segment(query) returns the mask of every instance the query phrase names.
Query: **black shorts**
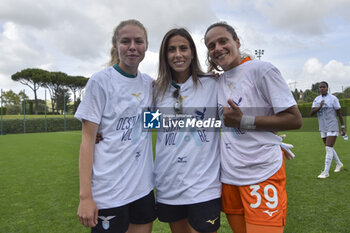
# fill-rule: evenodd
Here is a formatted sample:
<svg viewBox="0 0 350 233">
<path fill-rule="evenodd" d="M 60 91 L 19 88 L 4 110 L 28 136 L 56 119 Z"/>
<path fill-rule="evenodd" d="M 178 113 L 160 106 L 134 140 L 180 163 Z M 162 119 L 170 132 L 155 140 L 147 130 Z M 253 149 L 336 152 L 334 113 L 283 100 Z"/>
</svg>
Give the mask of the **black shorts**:
<svg viewBox="0 0 350 233">
<path fill-rule="evenodd" d="M 153 189 L 149 194 L 133 202 L 126 205 L 114 208 L 106 209 L 102 209 L 98 211 L 98 223 L 95 227 L 91 228 L 91 233 L 125 233 L 128 228 L 130 223 L 133 224 L 146 224 L 152 222 L 156 219 L 155 206 L 155 201 Z"/>
<path fill-rule="evenodd" d="M 221 198 L 208 201 L 194 204 L 184 205 L 170 205 L 159 203 L 156 204 L 157 212 L 158 219 L 162 222 L 169 222 L 167 223 L 178 221 L 187 218 L 189 223 L 196 231 L 201 232 L 214 232 L 218 230 L 220 226 Z"/>
</svg>

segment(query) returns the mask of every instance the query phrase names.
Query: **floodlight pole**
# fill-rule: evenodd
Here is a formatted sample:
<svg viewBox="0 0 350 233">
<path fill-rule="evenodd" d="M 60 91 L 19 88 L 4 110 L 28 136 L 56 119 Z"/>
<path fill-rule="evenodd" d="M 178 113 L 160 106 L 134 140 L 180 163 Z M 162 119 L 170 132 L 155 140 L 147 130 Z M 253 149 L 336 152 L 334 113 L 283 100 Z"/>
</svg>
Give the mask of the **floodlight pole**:
<svg viewBox="0 0 350 233">
<path fill-rule="evenodd" d="M 263 54 L 264 56 L 264 50 L 260 49 L 256 50 L 255 49 L 255 54 L 258 58 L 260 60 L 262 56 Z"/>
<path fill-rule="evenodd" d="M 45 91 L 45 110 L 44 108 L 45 114 L 45 132 L 47 132 L 47 105 L 46 92 L 46 88 Z"/>
<path fill-rule="evenodd" d="M 64 121 L 64 131 L 66 131 L 66 112 L 65 109 L 66 111 L 65 106 L 65 93 L 63 93 L 63 107 Z"/>
<path fill-rule="evenodd" d="M 25 89 L 23 89 L 23 94 L 24 92 L 23 99 L 23 125 L 24 133 L 26 133 L 26 121 L 25 116 L 26 112 L 26 108 L 25 101 L 26 103 L 25 94 Z"/>
</svg>

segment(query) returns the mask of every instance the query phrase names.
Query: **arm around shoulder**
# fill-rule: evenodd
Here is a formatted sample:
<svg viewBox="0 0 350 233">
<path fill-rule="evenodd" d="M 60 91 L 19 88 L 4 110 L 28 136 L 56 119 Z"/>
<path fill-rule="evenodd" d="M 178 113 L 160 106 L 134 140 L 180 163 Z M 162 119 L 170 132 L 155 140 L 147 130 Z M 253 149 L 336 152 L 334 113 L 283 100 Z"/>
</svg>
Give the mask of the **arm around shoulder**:
<svg viewBox="0 0 350 233">
<path fill-rule="evenodd" d="M 300 112 L 297 106 L 293 105 L 287 109 L 274 115 L 266 116 L 256 116 L 255 119 L 255 123 L 256 129 L 264 130 L 279 131 L 297 129 L 301 128 L 302 124 L 302 117 Z"/>
</svg>

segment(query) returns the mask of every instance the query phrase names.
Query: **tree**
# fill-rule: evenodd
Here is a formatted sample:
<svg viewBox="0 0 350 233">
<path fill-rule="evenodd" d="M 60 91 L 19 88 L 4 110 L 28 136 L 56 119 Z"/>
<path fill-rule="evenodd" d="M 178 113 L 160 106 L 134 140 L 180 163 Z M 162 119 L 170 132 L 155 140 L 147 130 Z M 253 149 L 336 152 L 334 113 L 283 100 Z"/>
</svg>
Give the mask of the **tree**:
<svg viewBox="0 0 350 233">
<path fill-rule="evenodd" d="M 297 89 L 297 87 L 294 92 L 292 92 L 294 98 L 297 103 L 300 98 L 300 93 Z"/>
<path fill-rule="evenodd" d="M 15 93 L 11 90 L 7 91 L 4 91 L 2 94 L 2 98 L 4 106 L 9 107 L 7 106 L 14 105 L 19 105 L 21 101 L 21 99 L 19 95 Z"/>
<path fill-rule="evenodd" d="M 55 112 L 55 107 L 57 104 L 57 100 L 58 94 L 60 90 L 67 82 L 67 74 L 66 74 L 62 72 L 50 72 L 49 77 L 43 84 L 42 82 L 42 86 L 48 89 L 50 95 L 52 108 L 52 112 Z M 56 108 L 56 112 L 58 113 L 58 111 Z"/>
<path fill-rule="evenodd" d="M 303 98 L 305 102 L 313 102 L 313 101 L 318 95 L 318 94 L 308 89 L 303 93 Z"/>
<path fill-rule="evenodd" d="M 350 98 L 350 87 L 347 87 L 344 91 L 344 98 Z"/>
<path fill-rule="evenodd" d="M 311 91 L 316 93 L 319 94 L 320 94 L 319 90 L 319 86 L 320 82 L 316 82 L 315 84 L 312 84 Z"/>
<path fill-rule="evenodd" d="M 60 88 L 56 94 L 57 107 L 56 105 L 57 112 L 58 110 L 62 110 L 63 113 L 64 109 L 66 112 L 68 109 L 68 103 L 70 102 L 70 98 L 68 90 L 64 88 Z"/>
<path fill-rule="evenodd" d="M 84 88 L 86 84 L 88 79 L 82 76 L 68 76 L 66 86 L 67 87 L 72 91 L 73 95 L 74 107 L 73 111 L 75 112 L 77 108 L 77 91 L 79 91 Z"/>
<path fill-rule="evenodd" d="M 25 94 L 25 92 L 24 91 L 20 91 L 19 94 L 18 94 L 21 100 L 30 98 Z"/>
<path fill-rule="evenodd" d="M 28 86 L 34 93 L 35 107 L 35 114 L 39 113 L 38 112 L 38 106 L 37 91 L 42 84 L 48 79 L 49 73 L 50 72 L 41 69 L 33 68 L 28 68 L 30 69 L 25 69 L 12 75 L 11 78 L 12 80 L 17 81 L 24 85 Z"/>
<path fill-rule="evenodd" d="M 77 103 L 76 102 L 77 106 L 78 106 L 82 98 L 82 94 L 83 90 L 85 87 L 89 79 L 90 78 L 87 78 L 80 80 L 80 85 L 78 89 L 78 94 L 79 92 Z"/>
</svg>

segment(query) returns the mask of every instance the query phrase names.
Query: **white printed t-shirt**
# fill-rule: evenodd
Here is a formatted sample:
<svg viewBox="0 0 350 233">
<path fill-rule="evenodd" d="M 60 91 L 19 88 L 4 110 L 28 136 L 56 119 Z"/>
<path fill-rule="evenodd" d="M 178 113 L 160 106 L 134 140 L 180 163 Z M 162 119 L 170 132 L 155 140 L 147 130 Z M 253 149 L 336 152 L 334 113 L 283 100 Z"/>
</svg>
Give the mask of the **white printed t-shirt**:
<svg viewBox="0 0 350 233">
<path fill-rule="evenodd" d="M 164 128 L 163 124 L 163 129 L 159 129 L 157 139 L 155 164 L 154 168 L 157 202 L 172 205 L 182 205 L 193 204 L 220 198 L 221 194 L 221 184 L 219 178 L 220 167 L 219 146 L 219 136 L 218 129 L 199 128 L 185 129 L 181 129 L 177 127 Z M 217 80 L 209 77 L 200 77 L 197 87 L 195 87 L 191 76 L 184 84 L 176 84 L 180 86 L 180 94 L 183 99 L 183 115 L 189 115 L 193 116 L 197 119 L 205 120 L 209 118 L 213 118 L 217 119 Z M 163 115 L 168 114 L 174 114 L 173 108 L 175 101 L 173 94 L 175 87 L 171 86 L 165 94 L 164 98 L 160 97 L 156 103 L 156 107 Z"/>
<path fill-rule="evenodd" d="M 232 99 L 236 105 L 240 108 L 243 114 L 255 116 L 264 116 L 276 114 L 287 109 L 296 103 L 286 83 L 282 77 L 278 69 L 269 63 L 256 60 L 250 60 L 224 73 L 220 78 L 218 96 L 220 117 L 222 118 L 223 106 L 228 106 L 227 99 Z M 221 131 L 221 180 L 223 183 L 240 186 L 254 184 L 261 182 L 269 178 L 279 170 L 282 164 L 282 154 L 280 146 L 281 138 L 272 132 L 253 130 L 247 130 L 236 128 L 223 127 Z"/>
<path fill-rule="evenodd" d="M 84 119 L 90 121 L 99 125 L 98 132 L 102 134 L 103 138 L 95 147 L 92 174 L 92 190 L 93 198 L 99 209 L 114 208 L 130 203 L 146 195 L 154 188 L 152 174 L 153 165 L 152 144 L 151 134 L 142 130 L 142 107 L 151 107 L 152 99 L 152 78 L 145 74 L 138 72 L 137 76 L 133 78 L 124 76 L 112 67 L 108 67 L 99 72 L 95 73 L 89 80 L 86 86 L 84 97 L 77 110 L 75 117 L 80 120 Z"/>
<path fill-rule="evenodd" d="M 331 94 L 328 94 L 324 96 L 321 95 L 317 96 L 313 102 L 312 107 L 312 108 L 319 107 L 322 100 L 324 100 L 324 104 L 320 110 L 317 113 L 319 125 L 319 131 L 322 132 L 330 132 L 334 131 L 339 132 L 339 128 L 337 118 L 336 110 L 339 110 L 341 107 L 339 101 L 337 97 Z"/>
</svg>

